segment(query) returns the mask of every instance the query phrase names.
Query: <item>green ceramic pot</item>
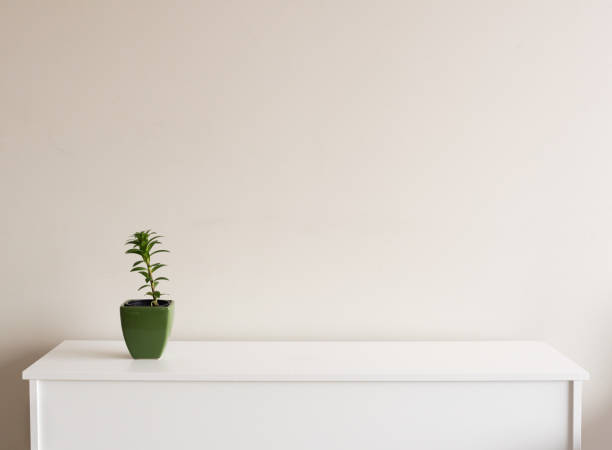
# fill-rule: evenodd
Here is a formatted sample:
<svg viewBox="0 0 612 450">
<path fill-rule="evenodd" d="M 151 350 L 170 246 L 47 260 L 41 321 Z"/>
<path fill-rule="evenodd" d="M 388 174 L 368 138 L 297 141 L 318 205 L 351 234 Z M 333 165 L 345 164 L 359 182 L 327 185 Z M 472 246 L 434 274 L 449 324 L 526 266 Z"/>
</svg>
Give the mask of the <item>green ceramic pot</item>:
<svg viewBox="0 0 612 450">
<path fill-rule="evenodd" d="M 170 300 L 159 300 L 159 306 L 150 306 L 152 300 L 129 300 L 122 304 L 120 308 L 121 325 L 125 342 L 131 355 L 135 359 L 157 359 L 161 357 L 171 330 L 174 312 L 174 302 Z"/>
</svg>

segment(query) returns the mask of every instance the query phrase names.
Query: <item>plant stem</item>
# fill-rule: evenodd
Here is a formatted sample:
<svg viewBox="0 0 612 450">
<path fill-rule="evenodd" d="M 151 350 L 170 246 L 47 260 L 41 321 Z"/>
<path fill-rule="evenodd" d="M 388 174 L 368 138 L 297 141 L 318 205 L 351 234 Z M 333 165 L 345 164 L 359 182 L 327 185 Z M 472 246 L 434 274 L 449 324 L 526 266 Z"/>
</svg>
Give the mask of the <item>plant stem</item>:
<svg viewBox="0 0 612 450">
<path fill-rule="evenodd" d="M 150 262 L 147 258 L 146 260 L 143 256 L 143 259 L 147 267 L 147 269 L 150 281 L 151 287 L 151 291 L 153 299 L 151 303 L 152 306 L 159 306 L 157 299 L 155 295 L 155 287 L 152 273 L 151 271 Z"/>
</svg>

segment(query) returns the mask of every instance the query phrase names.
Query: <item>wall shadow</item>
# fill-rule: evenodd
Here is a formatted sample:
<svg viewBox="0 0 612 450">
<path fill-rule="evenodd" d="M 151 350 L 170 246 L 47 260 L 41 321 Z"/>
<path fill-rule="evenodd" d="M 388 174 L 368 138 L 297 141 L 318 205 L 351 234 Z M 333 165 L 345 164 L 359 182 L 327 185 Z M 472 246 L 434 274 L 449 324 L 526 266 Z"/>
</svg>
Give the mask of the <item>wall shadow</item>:
<svg viewBox="0 0 612 450">
<path fill-rule="evenodd" d="M 607 450 L 610 448 L 612 441 L 612 406 L 609 406 L 606 411 L 598 416 L 593 420 L 583 423 L 583 450 Z"/>
<path fill-rule="evenodd" d="M 1 447 L 13 450 L 30 450 L 29 429 L 29 387 L 28 382 L 22 379 L 22 371 L 27 367 L 49 351 L 49 345 L 42 345 L 38 347 L 27 348 L 21 351 L 22 357 L 3 359 L 0 366 L 0 397 L 5 407 L 0 408 L 0 425 Z"/>
</svg>

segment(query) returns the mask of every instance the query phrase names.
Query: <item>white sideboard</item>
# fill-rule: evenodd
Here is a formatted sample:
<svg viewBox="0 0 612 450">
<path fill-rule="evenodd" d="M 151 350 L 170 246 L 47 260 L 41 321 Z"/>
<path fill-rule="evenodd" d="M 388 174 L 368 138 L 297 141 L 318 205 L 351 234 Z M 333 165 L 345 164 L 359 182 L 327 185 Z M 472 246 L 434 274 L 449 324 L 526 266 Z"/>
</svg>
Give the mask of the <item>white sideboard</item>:
<svg viewBox="0 0 612 450">
<path fill-rule="evenodd" d="M 436 342 L 169 342 L 161 360 L 132 360 L 122 341 L 65 341 L 24 371 L 22 377 L 30 382 L 31 450 L 186 450 L 191 449 L 242 450 L 579 450 L 581 446 L 581 402 L 582 382 L 590 377 L 586 371 L 545 343 L 521 341 Z"/>
</svg>

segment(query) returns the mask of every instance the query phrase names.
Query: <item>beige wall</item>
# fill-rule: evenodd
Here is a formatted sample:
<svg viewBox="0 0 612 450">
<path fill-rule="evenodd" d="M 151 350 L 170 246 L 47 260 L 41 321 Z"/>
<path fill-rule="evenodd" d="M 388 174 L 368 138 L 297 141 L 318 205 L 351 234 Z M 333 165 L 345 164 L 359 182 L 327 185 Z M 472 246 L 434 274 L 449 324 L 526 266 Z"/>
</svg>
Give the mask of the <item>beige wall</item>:
<svg viewBox="0 0 612 450">
<path fill-rule="evenodd" d="M 612 315 L 610 258 L 612 170 L 612 9 L 607 1 L 327 1 L 59 1 L 37 2 L 0 0 L 0 208 L 2 314 L 0 318 L 0 433 L 4 448 L 27 448 L 27 390 L 19 372 L 63 338 L 121 338 L 117 305 L 134 294 L 138 282 L 121 247 L 128 234 L 146 226 L 167 234 L 169 290 L 178 304 L 173 339 L 544 339 L 592 371 L 585 393 L 585 449 L 607 449 L 612 435 Z"/>
</svg>

